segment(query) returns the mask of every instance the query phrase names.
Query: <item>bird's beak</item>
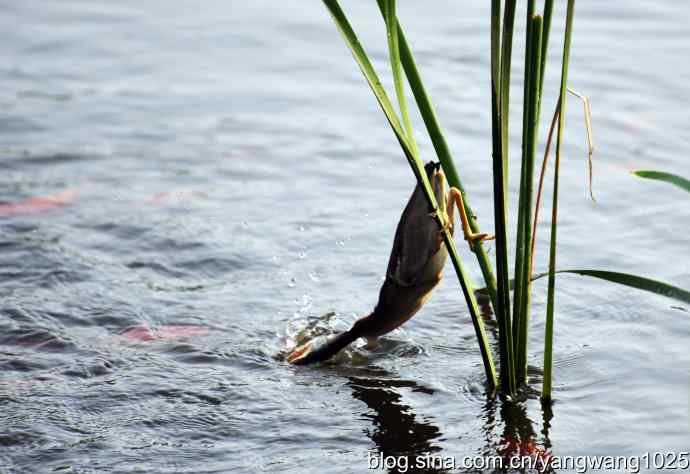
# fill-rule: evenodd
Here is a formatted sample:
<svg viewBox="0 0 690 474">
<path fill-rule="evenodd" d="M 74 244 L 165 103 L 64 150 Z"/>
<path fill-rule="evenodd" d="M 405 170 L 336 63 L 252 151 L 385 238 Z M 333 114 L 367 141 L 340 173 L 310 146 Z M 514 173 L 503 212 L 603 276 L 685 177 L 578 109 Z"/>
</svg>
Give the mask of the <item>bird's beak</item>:
<svg viewBox="0 0 690 474">
<path fill-rule="evenodd" d="M 288 363 L 298 365 L 304 364 L 306 357 L 312 349 L 312 344 L 313 343 L 309 342 L 296 348 L 290 353 L 286 359 Z"/>
</svg>

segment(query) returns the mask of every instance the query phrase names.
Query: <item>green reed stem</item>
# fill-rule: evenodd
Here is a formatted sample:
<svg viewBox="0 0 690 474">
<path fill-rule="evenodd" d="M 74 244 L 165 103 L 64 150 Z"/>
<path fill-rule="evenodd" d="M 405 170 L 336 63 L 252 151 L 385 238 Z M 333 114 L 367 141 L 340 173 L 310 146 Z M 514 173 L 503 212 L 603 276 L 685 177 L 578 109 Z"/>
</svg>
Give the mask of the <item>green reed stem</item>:
<svg viewBox="0 0 690 474">
<path fill-rule="evenodd" d="M 561 82 L 559 100 L 559 115 L 556 148 L 556 155 L 554 167 L 554 182 L 552 206 L 548 287 L 544 355 L 544 377 L 541 397 L 545 400 L 551 399 L 552 387 L 553 332 L 554 322 L 555 284 L 558 198 L 560 158 L 566 101 L 568 68 L 570 53 L 575 0 L 568 0 L 566 18 L 566 23 L 562 64 Z"/>
<path fill-rule="evenodd" d="M 525 296 L 523 284 L 523 264 L 525 249 L 524 240 L 526 216 L 524 198 L 526 164 L 528 143 L 529 127 L 528 113 L 530 101 L 530 79 L 531 69 L 530 65 L 532 41 L 531 43 L 532 21 L 535 5 L 535 0 L 528 0 L 527 4 L 526 25 L 526 44 L 524 61 L 522 139 L 521 168 L 519 193 L 517 231 L 515 257 L 513 307 L 513 337 L 515 342 L 516 361 L 520 360 L 520 350 L 517 343 L 522 323 L 522 316 L 521 312 L 523 307 L 522 301 Z M 520 382 L 519 372 L 516 380 Z"/>
<path fill-rule="evenodd" d="M 398 32 L 395 0 L 381 0 L 378 5 L 384 9 L 384 20 L 386 24 L 389 54 L 394 81 L 395 90 L 399 105 L 400 113 L 408 142 L 414 155 L 418 156 L 419 154 L 416 142 L 414 138 L 412 125 L 409 115 L 402 77 L 402 69 L 400 59 L 399 37 Z"/>
<path fill-rule="evenodd" d="M 510 307 L 507 224 L 508 148 L 508 124 L 511 56 L 512 52 L 512 42 L 515 12 L 515 0 L 506 0 L 503 27 L 500 66 L 499 90 L 498 100 L 495 99 L 496 89 L 492 86 L 492 132 L 493 144 L 492 149 L 494 205 L 496 244 L 497 304 L 494 308 L 499 326 L 499 337 L 501 385 L 505 394 L 515 393 L 515 382 L 513 338 L 511 323 Z M 496 55 L 496 34 L 492 30 L 492 55 Z M 495 78 L 495 57 L 492 61 L 492 83 Z M 496 9 L 494 5 L 492 9 L 492 18 Z"/>
<path fill-rule="evenodd" d="M 519 334 L 516 342 L 517 348 L 517 362 L 516 366 L 517 380 L 521 383 L 525 383 L 527 374 L 527 355 L 531 292 L 531 250 L 532 230 L 531 223 L 533 203 L 534 175 L 534 166 L 539 123 L 538 117 L 541 57 L 542 45 L 543 18 L 537 15 L 532 18 L 529 51 L 530 49 L 529 68 L 530 68 L 528 94 L 529 100 L 528 104 L 525 164 L 525 175 L 524 188 L 520 190 L 524 198 L 524 208 L 520 209 L 524 216 L 524 235 L 521 244 L 524 250 L 521 289 Z"/>
<path fill-rule="evenodd" d="M 530 276 L 532 273 L 536 240 L 536 232 L 540 203 L 540 199 L 543 188 L 543 183 L 555 125 L 558 115 L 558 110 L 556 110 L 547 135 L 547 140 L 544 153 L 544 158 L 540 174 L 537 197 L 534 212 L 534 217 L 532 227 L 532 241 L 530 245 L 532 257 L 529 265 L 530 269 Z M 553 0 L 545 0 L 543 23 L 540 75 L 539 94 L 539 98 L 537 110 L 537 119 L 540 123 L 541 99 L 543 95 L 543 88 L 548 50 L 548 44 L 553 13 Z"/>
<path fill-rule="evenodd" d="M 507 193 L 508 187 L 508 171 L 509 127 L 509 109 L 510 87 L 512 48 L 516 0 L 506 0 L 504 14 L 501 53 L 500 94 L 500 112 L 501 134 L 503 169 L 504 188 Z M 504 202 L 507 208 L 507 198 L 504 198 Z"/>
<path fill-rule="evenodd" d="M 539 94 L 540 102 L 543 92 L 543 88 L 548 50 L 548 44 L 553 11 L 554 0 L 545 0 L 543 18 L 542 44 L 541 55 L 540 75 Z M 537 117 L 539 118 L 540 114 L 538 113 Z"/>
<path fill-rule="evenodd" d="M 456 272 L 469 309 L 477 337 L 488 383 L 492 388 L 496 386 L 496 374 L 490 350 L 471 283 L 460 261 L 452 236 L 445 226 L 446 222 L 436 200 L 421 162 L 409 144 L 391 103 L 372 65 L 337 0 L 323 0 L 324 4 L 329 11 L 373 92 L 397 139 L 427 200 L 431 210 L 431 214 L 439 226 L 450 257 Z M 387 19 L 397 23 L 397 19 Z"/>
<path fill-rule="evenodd" d="M 501 44 L 500 40 L 501 30 L 501 7 L 500 0 L 492 0 L 491 7 L 491 20 L 490 24 L 491 36 L 491 70 L 492 96 L 498 103 L 498 88 L 500 81 L 500 50 Z M 497 116 L 498 108 L 496 108 L 496 113 L 492 113 L 492 117 Z"/>
<path fill-rule="evenodd" d="M 492 0 L 491 21 L 491 106 L 492 132 L 492 160 L 495 168 L 498 162 L 502 162 L 501 117 L 501 98 L 500 94 L 501 80 L 501 35 L 500 0 Z M 498 315 L 498 303 L 496 299 L 493 304 L 494 310 Z M 498 190 L 494 184 L 494 195 Z"/>
<path fill-rule="evenodd" d="M 427 93 L 413 56 L 401 26 L 398 22 L 398 32 L 401 62 L 421 115 L 434 148 L 450 185 L 458 188 L 462 195 L 472 232 L 481 233 L 478 223 L 470 206 L 468 198 L 455 167 L 453 159 L 438 120 L 432 103 Z M 474 249 L 493 307 L 496 308 L 496 280 L 491 267 L 491 263 L 482 242 L 475 242 Z"/>
<path fill-rule="evenodd" d="M 531 206 L 525 206 L 522 191 L 520 197 L 517 240 L 515 276 L 515 298 L 518 302 L 514 306 L 514 332 L 518 341 L 516 345 L 518 364 L 518 381 L 526 383 L 527 337 L 524 333 L 528 330 L 531 301 L 531 278 L 534 256 L 534 233 L 528 217 L 531 213 Z M 538 144 L 540 116 L 550 29 L 553 11 L 553 0 L 545 0 L 540 55 L 538 93 L 536 97 L 536 126 L 533 144 Z M 528 120 L 525 115 L 523 125 L 523 167 L 521 171 L 521 186 L 526 185 L 527 173 L 522 173 L 525 169 L 528 152 L 526 147 L 527 125 Z M 532 18 L 534 10 L 534 1 L 530 0 L 528 4 L 527 27 L 527 45 L 532 44 Z M 528 92 L 527 87 L 531 83 L 530 79 L 525 80 L 525 112 L 528 108 L 527 101 Z M 527 56 L 529 45 L 526 51 L 525 73 L 528 78 L 530 73 Z M 524 236 L 532 234 L 532 243 Z M 529 177 L 530 183 L 533 178 L 530 173 Z M 518 339 L 517 334 L 523 334 Z M 530 212 L 522 212 L 523 209 Z M 537 211 L 535 209 L 535 220 Z"/>
</svg>

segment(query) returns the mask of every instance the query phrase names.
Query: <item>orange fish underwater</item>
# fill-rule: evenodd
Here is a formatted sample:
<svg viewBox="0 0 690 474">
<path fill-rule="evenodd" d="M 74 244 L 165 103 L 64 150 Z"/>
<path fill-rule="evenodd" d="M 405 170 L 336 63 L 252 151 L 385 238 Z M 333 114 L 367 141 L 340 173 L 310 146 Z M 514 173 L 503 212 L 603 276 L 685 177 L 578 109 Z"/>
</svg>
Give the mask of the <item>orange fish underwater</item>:
<svg viewBox="0 0 690 474">
<path fill-rule="evenodd" d="M 28 198 L 18 203 L 10 203 L 0 204 L 0 217 L 7 217 L 11 216 L 44 212 L 70 204 L 78 193 L 78 188 L 68 188 L 61 192 L 53 195 Z"/>
</svg>

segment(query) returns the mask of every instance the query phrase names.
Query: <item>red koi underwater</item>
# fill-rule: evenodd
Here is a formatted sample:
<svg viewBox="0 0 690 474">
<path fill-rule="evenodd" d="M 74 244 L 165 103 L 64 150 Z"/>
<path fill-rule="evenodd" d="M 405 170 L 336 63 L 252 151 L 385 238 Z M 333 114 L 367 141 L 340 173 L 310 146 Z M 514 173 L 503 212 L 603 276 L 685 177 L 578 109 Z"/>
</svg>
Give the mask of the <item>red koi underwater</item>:
<svg viewBox="0 0 690 474">
<path fill-rule="evenodd" d="M 144 204 L 155 205 L 163 205 L 175 201 L 179 202 L 180 201 L 190 199 L 196 197 L 202 197 L 206 196 L 206 193 L 200 190 L 192 189 L 178 189 L 159 193 L 144 201 Z"/>
<path fill-rule="evenodd" d="M 146 326 L 136 326 L 128 328 L 118 335 L 113 337 L 114 340 L 120 342 L 149 342 L 157 340 L 170 341 L 182 338 L 204 336 L 209 333 L 209 329 L 203 326 L 189 325 L 168 325 L 154 328 Z M 27 389 L 46 382 L 45 380 L 33 379 L 8 379 L 6 380 L 0 380 L 0 389 L 6 387 L 9 389 Z M 37 348 L 49 341 L 35 343 L 20 343 L 19 345 L 27 347 Z"/>
<path fill-rule="evenodd" d="M 12 203 L 0 204 L 0 217 L 5 217 L 26 214 L 31 214 L 44 212 L 70 204 L 78 193 L 78 188 L 68 188 L 61 192 L 53 195 L 28 198 L 18 203 Z"/>
</svg>

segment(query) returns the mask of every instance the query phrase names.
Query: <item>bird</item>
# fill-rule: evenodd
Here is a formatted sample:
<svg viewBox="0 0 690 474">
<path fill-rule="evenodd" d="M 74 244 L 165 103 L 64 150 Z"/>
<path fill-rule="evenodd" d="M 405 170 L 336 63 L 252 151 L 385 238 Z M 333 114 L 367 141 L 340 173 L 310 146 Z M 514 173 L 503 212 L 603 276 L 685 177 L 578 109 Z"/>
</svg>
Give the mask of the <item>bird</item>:
<svg viewBox="0 0 690 474">
<path fill-rule="evenodd" d="M 421 187 L 417 184 L 404 209 L 397 226 L 384 282 L 380 290 L 378 301 L 371 313 L 358 319 L 350 329 L 331 337 L 324 343 L 316 348 L 311 341 L 294 349 L 286 358 L 288 364 L 303 365 L 326 361 L 360 337 L 374 339 L 394 330 L 414 316 L 430 297 L 433 289 L 441 280 L 444 266 L 448 255 L 443 239 L 443 231 L 435 219 L 435 212 L 430 206 Z M 431 161 L 425 165 L 424 169 L 443 217 L 444 227 L 453 233 L 455 207 L 459 208 L 464 237 L 472 246 L 474 241 L 494 238 L 487 234 L 471 232 L 461 192 L 452 186 L 446 194 L 445 176 L 439 163 Z"/>
</svg>

